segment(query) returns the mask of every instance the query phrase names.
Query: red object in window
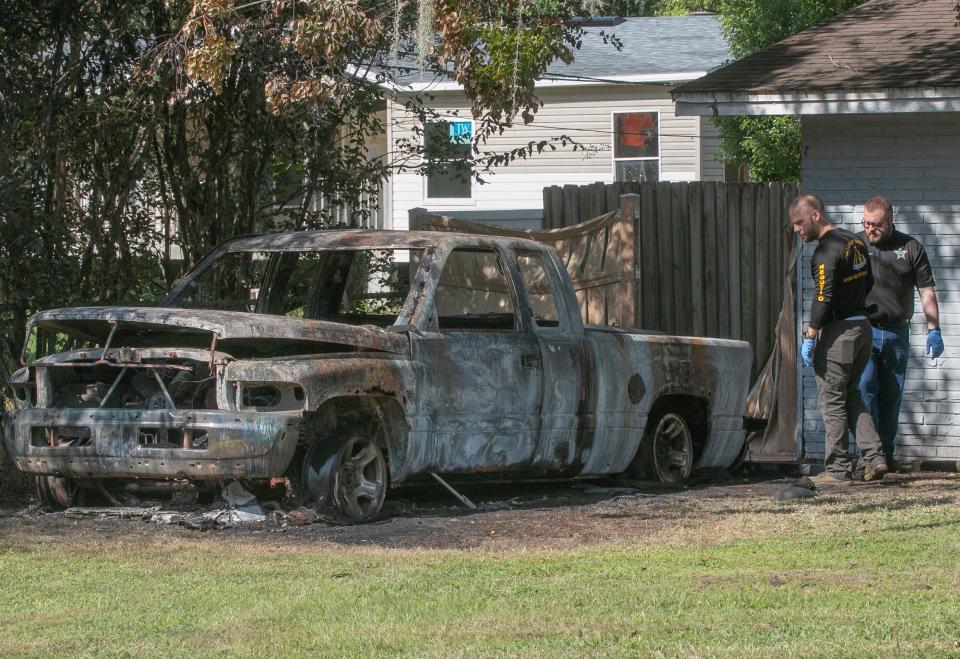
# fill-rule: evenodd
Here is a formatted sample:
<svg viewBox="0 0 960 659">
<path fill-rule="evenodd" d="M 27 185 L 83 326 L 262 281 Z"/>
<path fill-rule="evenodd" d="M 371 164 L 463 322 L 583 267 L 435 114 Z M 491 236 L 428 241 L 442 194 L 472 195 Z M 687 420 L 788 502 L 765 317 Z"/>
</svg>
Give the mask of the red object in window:
<svg viewBox="0 0 960 659">
<path fill-rule="evenodd" d="M 653 113 L 632 113 L 619 116 L 620 132 L 620 143 L 624 146 L 643 148 L 647 146 L 647 140 L 648 132 L 655 128 L 655 122 Z"/>
</svg>

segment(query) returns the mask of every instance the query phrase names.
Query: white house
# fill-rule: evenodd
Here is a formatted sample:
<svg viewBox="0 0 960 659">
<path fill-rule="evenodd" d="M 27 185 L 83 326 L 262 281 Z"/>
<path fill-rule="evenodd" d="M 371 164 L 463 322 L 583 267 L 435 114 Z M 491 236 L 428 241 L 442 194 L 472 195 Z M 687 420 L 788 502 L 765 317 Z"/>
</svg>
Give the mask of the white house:
<svg viewBox="0 0 960 659">
<path fill-rule="evenodd" d="M 960 457 L 960 269 L 960 154 L 960 37 L 955 0 L 871 0 L 841 15 L 674 90 L 681 116 L 800 114 L 803 140 L 801 189 L 821 195 L 833 220 L 859 232 L 864 200 L 879 193 L 889 196 L 894 204 L 896 227 L 917 237 L 924 244 L 936 276 L 946 353 L 933 363 L 922 356 L 926 329 L 918 301 L 913 319 L 911 359 L 901 416 L 897 452 L 901 458 L 952 461 Z M 802 445 L 806 458 L 823 457 L 823 425 L 818 411 L 812 370 L 805 368 L 801 375 Z M 802 250 L 797 331 L 809 315 L 812 287 L 809 264 L 812 245 Z"/>
<path fill-rule="evenodd" d="M 408 210 L 417 207 L 462 218 L 528 228 L 540 226 L 543 206 L 542 191 L 545 186 L 628 180 L 679 181 L 724 180 L 724 168 L 714 157 L 720 142 L 715 129 L 706 117 L 677 115 L 669 93 L 677 83 L 698 79 L 731 57 L 714 15 L 653 18 L 608 18 L 585 24 L 586 35 L 572 65 L 555 64 L 535 87 L 543 103 L 531 124 L 515 126 L 488 141 L 485 150 L 497 153 L 566 134 L 584 148 L 558 147 L 483 174 L 483 185 L 461 175 L 400 173 L 385 184 L 383 203 L 386 228 L 406 228 Z M 385 113 L 386 135 L 371 150 L 376 154 L 393 152 L 398 141 L 420 139 L 414 131 L 415 117 L 405 110 L 404 102 L 415 94 L 430 93 L 430 106 L 441 115 L 425 132 L 426 139 L 448 140 L 467 149 L 474 128 L 469 106 L 459 84 L 414 73 L 401 80 L 395 100 L 388 102 Z M 623 45 L 621 52 L 601 41 L 600 30 L 615 34 Z"/>
</svg>

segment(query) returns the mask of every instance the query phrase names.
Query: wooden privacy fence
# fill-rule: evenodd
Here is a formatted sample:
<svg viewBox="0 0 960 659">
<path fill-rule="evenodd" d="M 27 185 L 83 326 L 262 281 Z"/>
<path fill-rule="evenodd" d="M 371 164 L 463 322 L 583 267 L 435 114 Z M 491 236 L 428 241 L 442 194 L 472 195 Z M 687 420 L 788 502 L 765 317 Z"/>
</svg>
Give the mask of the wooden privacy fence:
<svg viewBox="0 0 960 659">
<path fill-rule="evenodd" d="M 635 217 L 638 235 L 639 293 L 638 325 L 676 334 L 742 339 L 754 346 L 754 371 L 759 370 L 773 345 L 773 332 L 783 299 L 782 276 L 786 268 L 788 220 L 787 209 L 798 190 L 796 184 L 775 183 L 737 184 L 703 182 L 640 184 L 639 212 Z"/>
<path fill-rule="evenodd" d="M 538 231 L 515 231 L 427 214 L 422 208 L 410 211 L 410 228 L 508 235 L 535 239 L 556 247 L 573 281 L 585 322 L 637 327 L 681 335 L 733 338 L 749 342 L 754 348 L 754 374 L 762 367 L 774 343 L 774 329 L 783 299 L 783 280 L 791 239 L 787 213 L 789 204 L 799 191 L 795 183 L 728 184 L 712 182 L 654 183 L 580 186 L 577 201 L 598 215 L 583 223 Z M 624 195 L 610 197 L 625 190 L 634 191 Z"/>
</svg>

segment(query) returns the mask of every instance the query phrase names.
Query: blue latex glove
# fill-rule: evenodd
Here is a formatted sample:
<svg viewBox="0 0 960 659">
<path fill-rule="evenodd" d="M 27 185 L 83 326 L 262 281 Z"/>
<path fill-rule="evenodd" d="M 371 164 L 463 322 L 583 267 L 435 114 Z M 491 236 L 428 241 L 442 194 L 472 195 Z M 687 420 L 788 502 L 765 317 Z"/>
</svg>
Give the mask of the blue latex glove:
<svg viewBox="0 0 960 659">
<path fill-rule="evenodd" d="M 926 356 L 933 359 L 937 358 L 944 352 L 944 345 L 940 329 L 934 329 L 929 331 L 926 343 Z"/>
<path fill-rule="evenodd" d="M 816 338 L 805 338 L 803 341 L 800 352 L 801 358 L 804 365 L 808 367 L 813 366 L 813 360 L 816 343 Z"/>
</svg>

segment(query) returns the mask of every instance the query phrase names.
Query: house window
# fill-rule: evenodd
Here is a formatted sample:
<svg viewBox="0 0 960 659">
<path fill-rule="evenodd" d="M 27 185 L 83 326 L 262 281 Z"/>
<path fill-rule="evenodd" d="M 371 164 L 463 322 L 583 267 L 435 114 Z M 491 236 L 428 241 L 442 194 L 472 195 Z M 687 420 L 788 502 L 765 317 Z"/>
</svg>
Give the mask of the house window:
<svg viewBox="0 0 960 659">
<path fill-rule="evenodd" d="M 464 121 L 432 121 L 427 123 L 424 138 L 424 149 L 427 162 L 427 185 L 426 196 L 430 199 L 468 199 L 472 197 L 472 175 L 473 171 L 472 154 L 473 122 L 468 120 Z"/>
<path fill-rule="evenodd" d="M 613 113 L 614 135 L 613 154 L 617 181 L 658 182 L 660 173 L 659 112 Z"/>
</svg>

